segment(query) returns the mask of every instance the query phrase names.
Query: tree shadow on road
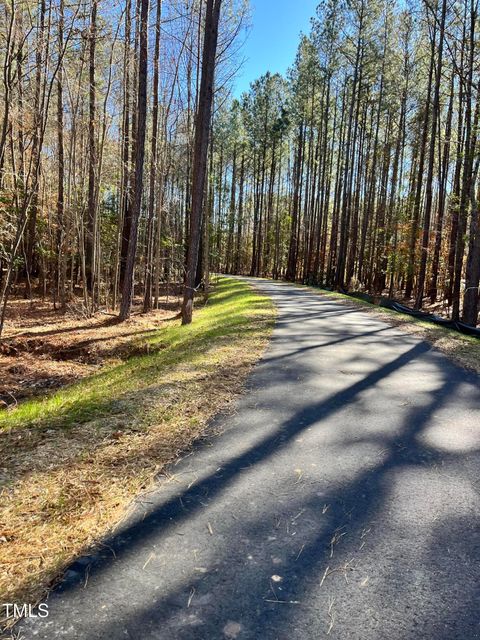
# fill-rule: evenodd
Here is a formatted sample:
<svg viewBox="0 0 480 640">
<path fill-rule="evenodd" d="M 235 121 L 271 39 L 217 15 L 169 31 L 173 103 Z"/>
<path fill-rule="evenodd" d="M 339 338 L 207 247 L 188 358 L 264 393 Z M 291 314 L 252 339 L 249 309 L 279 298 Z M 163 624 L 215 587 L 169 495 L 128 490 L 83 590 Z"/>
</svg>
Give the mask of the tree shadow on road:
<svg viewBox="0 0 480 640">
<path fill-rule="evenodd" d="M 187 571 L 171 591 L 162 591 L 152 604 L 139 604 L 132 612 L 118 612 L 115 622 L 110 618 L 104 625 L 86 621 L 87 637 L 104 638 L 131 637 L 182 639 L 224 638 L 223 630 L 232 620 L 241 625 L 241 638 L 272 638 L 321 637 L 330 630 L 333 637 L 384 638 L 388 631 L 392 637 L 437 639 L 443 624 L 450 629 L 449 638 L 475 639 L 478 629 L 475 613 L 463 605 L 435 610 L 436 602 L 447 600 L 450 584 L 463 585 L 464 601 L 472 602 L 478 594 L 478 568 L 466 577 L 462 566 L 455 563 L 469 541 L 443 533 L 441 521 L 432 533 L 432 548 L 426 554 L 426 562 L 453 547 L 452 561 L 447 563 L 452 582 L 436 584 L 415 606 L 406 595 L 411 563 L 404 556 L 404 546 L 398 549 L 382 534 L 396 477 L 408 470 L 428 471 L 461 460 L 461 454 L 440 451 L 422 441 L 420 436 L 435 412 L 454 400 L 459 383 L 449 366 L 439 369 L 440 381 L 425 403 L 410 408 L 399 432 L 361 434 L 341 445 L 376 447 L 381 454 L 377 463 L 368 465 L 340 486 L 328 486 L 324 492 L 306 485 L 289 493 L 284 501 L 272 495 L 271 511 L 227 526 L 223 550 L 215 558 L 215 567 L 198 577 Z M 103 544 L 108 551 L 73 565 L 59 591 L 63 599 L 71 589 L 83 589 L 86 565 L 90 582 L 96 590 L 109 587 L 101 581 L 123 557 L 131 557 L 137 549 L 167 537 L 173 527 L 190 522 L 207 504 L 212 504 L 248 470 L 255 470 L 286 450 L 296 438 L 313 426 L 322 430 L 322 421 L 357 400 L 360 395 L 430 350 L 426 343 L 416 343 L 408 351 L 328 398 L 308 404 L 251 447 L 224 461 L 222 466 L 130 521 Z M 247 560 L 239 561 L 240 540 L 246 539 L 250 548 L 260 547 L 272 533 L 279 539 L 271 547 L 281 560 L 276 569 L 270 555 L 258 556 L 251 567 Z M 384 549 L 392 571 L 384 571 L 381 581 L 370 577 L 383 572 L 370 564 L 374 548 Z M 464 374 L 470 389 L 472 406 L 478 406 L 478 379 Z M 215 592 L 217 596 L 223 579 L 227 586 L 222 598 L 211 601 L 200 598 Z M 287 529 L 297 513 L 295 540 Z M 358 636 L 345 636 L 345 629 L 352 629 L 353 617 Z M 272 573 L 281 573 L 281 585 L 272 584 Z M 363 590 L 362 582 L 371 579 L 372 591 Z M 468 455 L 478 470 L 477 452 Z M 471 557 L 478 562 L 480 551 L 477 545 Z M 306 519 L 303 537 L 298 523 Z M 419 624 L 423 631 L 417 636 L 414 630 Z M 362 566 L 362 549 L 368 557 Z M 431 620 L 434 609 L 436 622 Z"/>
</svg>

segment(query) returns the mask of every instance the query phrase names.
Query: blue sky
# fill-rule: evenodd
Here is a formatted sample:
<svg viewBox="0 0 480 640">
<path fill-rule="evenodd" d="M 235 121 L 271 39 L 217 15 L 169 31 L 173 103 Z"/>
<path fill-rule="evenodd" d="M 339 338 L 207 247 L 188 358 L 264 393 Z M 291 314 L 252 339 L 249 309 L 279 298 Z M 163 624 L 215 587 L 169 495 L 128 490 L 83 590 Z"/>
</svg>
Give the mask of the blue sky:
<svg viewBox="0 0 480 640">
<path fill-rule="evenodd" d="M 252 25 L 243 49 L 243 54 L 246 60 L 236 80 L 235 95 L 238 96 L 249 87 L 250 82 L 268 71 L 284 73 L 294 60 L 299 40 L 299 35 L 301 31 L 308 33 L 310 29 L 310 19 L 315 13 L 318 0 L 251 0 Z"/>
</svg>

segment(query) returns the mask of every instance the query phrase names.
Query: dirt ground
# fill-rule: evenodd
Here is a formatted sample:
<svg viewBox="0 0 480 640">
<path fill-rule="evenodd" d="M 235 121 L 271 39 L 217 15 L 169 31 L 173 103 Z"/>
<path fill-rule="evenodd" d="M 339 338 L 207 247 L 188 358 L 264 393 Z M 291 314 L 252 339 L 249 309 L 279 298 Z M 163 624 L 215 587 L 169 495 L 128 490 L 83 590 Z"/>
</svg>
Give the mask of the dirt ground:
<svg viewBox="0 0 480 640">
<path fill-rule="evenodd" d="M 9 304 L 3 337 L 0 343 L 0 408 L 12 407 L 19 401 L 59 387 L 91 374 L 105 364 L 122 360 L 130 356 L 143 353 L 147 346 L 141 339 L 157 329 L 164 321 L 177 315 L 180 308 L 180 287 L 170 287 L 169 297 L 164 294 L 160 301 L 160 308 L 146 314 L 142 313 L 142 300 L 135 300 L 131 319 L 121 324 L 113 313 L 100 312 L 90 319 L 79 311 L 80 305 L 70 304 L 66 313 L 55 310 L 51 302 L 35 298 L 31 301 L 23 299 L 12 299 Z"/>
</svg>

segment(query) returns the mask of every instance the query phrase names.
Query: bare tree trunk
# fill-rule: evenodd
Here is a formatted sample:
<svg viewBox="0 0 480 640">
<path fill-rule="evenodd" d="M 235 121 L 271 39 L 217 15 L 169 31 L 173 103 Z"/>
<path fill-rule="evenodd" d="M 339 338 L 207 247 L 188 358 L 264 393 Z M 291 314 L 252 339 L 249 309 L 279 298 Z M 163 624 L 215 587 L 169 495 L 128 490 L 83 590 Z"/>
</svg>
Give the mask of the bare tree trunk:
<svg viewBox="0 0 480 640">
<path fill-rule="evenodd" d="M 34 133 L 32 143 L 32 154 L 33 166 L 38 167 L 40 172 L 41 158 L 41 141 L 44 116 L 43 109 L 43 95 L 42 88 L 43 82 L 42 77 L 45 72 L 44 67 L 45 38 L 46 5 L 45 0 L 41 0 L 37 46 L 35 57 L 36 61 L 35 86 L 34 111 Z M 30 280 L 31 276 L 37 273 L 36 260 L 36 230 L 39 205 L 39 186 L 38 180 L 31 183 L 30 188 L 32 192 L 31 204 L 28 214 L 26 245 L 25 251 L 27 280 L 28 285 L 27 290 L 27 295 L 31 297 L 30 284 Z"/>
<path fill-rule="evenodd" d="M 477 15 L 474 0 L 471 0 L 470 6 L 469 45 L 468 67 L 466 83 L 465 110 L 465 135 L 464 158 L 461 193 L 458 215 L 458 228 L 455 252 L 455 261 L 454 278 L 452 290 L 452 318 L 457 321 L 460 317 L 461 279 L 464 261 L 465 243 L 465 237 L 467 225 L 467 210 L 472 197 L 473 181 L 473 170 L 480 105 L 478 99 L 476 105 L 472 123 L 472 93 L 474 66 L 475 38 Z"/>
<path fill-rule="evenodd" d="M 432 37 L 427 94 L 423 124 L 423 128 L 419 156 L 419 164 L 416 185 L 412 219 L 412 224 L 409 247 L 408 265 L 407 278 L 405 292 L 405 298 L 411 298 L 414 282 L 417 237 L 420 213 L 423 185 L 425 159 L 427 143 L 430 112 L 431 91 L 434 67 L 434 56 L 436 33 L 436 23 L 435 23 Z"/>
<path fill-rule="evenodd" d="M 440 88 L 443 57 L 444 36 L 446 13 L 446 0 L 443 0 L 441 13 L 436 70 L 436 74 L 432 112 L 429 157 L 426 185 L 426 192 L 424 218 L 422 241 L 422 249 L 415 306 L 419 310 L 422 306 L 426 275 L 427 259 L 428 255 L 433 192 L 432 186 L 435 160 L 435 150 L 438 114 L 440 107 Z"/>
<path fill-rule="evenodd" d="M 14 36 L 16 20 L 15 4 L 13 2 L 11 7 L 5 4 L 5 13 L 8 18 L 8 27 L 6 27 L 6 38 L 2 74 L 4 92 L 2 124 L 0 130 L 0 189 L 2 189 L 3 183 L 7 143 L 7 136 L 10 124 L 10 109 L 13 74 L 13 62 L 15 55 L 15 40 Z"/>
<path fill-rule="evenodd" d="M 65 213 L 64 190 L 64 146 L 63 129 L 64 125 L 63 108 L 63 73 L 61 65 L 57 77 L 57 125 L 58 165 L 57 218 L 58 222 L 57 239 L 57 282 L 58 296 L 62 311 L 65 311 L 66 305 L 66 288 L 65 290 L 67 261 L 65 242 Z M 64 1 L 60 0 L 59 7 L 58 46 L 60 52 L 62 51 L 63 45 L 64 13 Z"/>
<path fill-rule="evenodd" d="M 228 236 L 225 263 L 225 269 L 227 273 L 231 273 L 233 270 L 233 257 L 234 237 L 235 216 L 236 198 L 237 164 L 237 150 L 235 145 L 233 152 L 232 171 L 232 175 L 230 204 L 228 218 Z"/>
<path fill-rule="evenodd" d="M 304 142 L 304 126 L 302 122 L 299 129 L 296 158 L 295 156 L 294 177 L 294 188 L 292 208 L 292 214 L 288 260 L 286 278 L 291 281 L 295 281 L 296 277 L 297 269 L 298 239 L 298 234 L 300 198 L 301 180 L 302 165 Z"/>
<path fill-rule="evenodd" d="M 240 173 L 239 194 L 238 206 L 237 223 L 237 232 L 234 267 L 234 273 L 236 274 L 240 273 L 241 263 L 241 246 L 243 227 L 243 218 L 244 196 L 245 165 L 245 151 L 242 149 L 242 156 Z"/>
<path fill-rule="evenodd" d="M 440 169 L 439 170 L 439 196 L 438 209 L 435 230 L 435 238 L 434 253 L 432 262 L 431 279 L 428 293 L 432 304 L 436 302 L 437 296 L 438 278 L 438 274 L 440 263 L 440 254 L 442 243 L 442 238 L 445 210 L 445 206 L 447 195 L 447 181 L 449 165 L 452 124 L 453 107 L 454 101 L 454 82 L 455 74 L 452 70 L 451 83 L 451 87 L 443 147 Z M 440 127 L 440 117 L 439 120 L 436 126 Z"/>
<path fill-rule="evenodd" d="M 91 0 L 91 11 L 89 41 L 89 110 L 88 133 L 88 154 L 89 158 L 88 171 L 88 190 L 87 213 L 85 252 L 86 266 L 86 277 L 87 281 L 84 285 L 93 296 L 95 274 L 96 252 L 96 185 L 96 133 L 95 128 L 96 124 L 95 120 L 96 116 L 96 93 L 95 64 L 97 29 L 97 4 L 98 0 Z"/>
<path fill-rule="evenodd" d="M 149 0 L 141 0 L 141 6 L 139 40 L 138 76 L 137 113 L 136 149 L 135 158 L 135 183 L 129 242 L 122 293 L 122 298 L 119 317 L 121 321 L 130 317 L 133 294 L 134 282 L 134 270 L 136 254 L 138 233 L 138 225 L 140 214 L 143 186 L 143 169 L 144 163 L 147 105 L 148 55 L 148 26 Z"/>
<path fill-rule="evenodd" d="M 477 198 L 472 187 L 471 200 L 471 212 L 470 233 L 469 248 L 466 266 L 465 289 L 462 318 L 465 323 L 476 326 L 478 322 L 479 302 L 480 266 L 480 218 Z"/>
<path fill-rule="evenodd" d="M 153 77 L 152 132 L 149 186 L 148 218 L 147 237 L 147 247 L 144 302 L 143 308 L 145 313 L 150 310 L 152 305 L 152 295 L 154 248 L 154 241 L 155 237 L 154 228 L 155 200 L 157 167 L 158 125 L 159 78 L 159 61 L 160 39 L 161 13 L 161 0 L 157 0 L 155 34 L 155 46 L 153 66 L 154 75 Z M 160 243 L 160 237 L 155 240 Z"/>
<path fill-rule="evenodd" d="M 198 109 L 196 117 L 193 162 L 192 197 L 190 221 L 190 233 L 186 265 L 185 288 L 182 309 L 182 324 L 189 324 L 192 320 L 194 292 L 194 284 L 198 255 L 203 204 L 210 128 L 216 53 L 221 0 L 207 0 L 205 18 L 205 30 L 202 59 L 202 71 Z"/>
<path fill-rule="evenodd" d="M 123 283 L 123 276 L 124 272 L 127 242 L 128 238 L 125 237 L 125 232 L 126 216 L 129 215 L 130 191 L 130 164 L 129 166 L 130 150 L 130 51 L 131 29 L 132 25 L 131 14 L 132 0 L 126 0 L 125 21 L 125 33 L 123 67 L 123 103 L 122 126 L 121 156 L 122 160 L 119 195 L 120 203 L 120 213 L 118 221 L 118 250 L 114 288 L 114 307 L 116 307 L 116 303 L 118 291 Z"/>
</svg>

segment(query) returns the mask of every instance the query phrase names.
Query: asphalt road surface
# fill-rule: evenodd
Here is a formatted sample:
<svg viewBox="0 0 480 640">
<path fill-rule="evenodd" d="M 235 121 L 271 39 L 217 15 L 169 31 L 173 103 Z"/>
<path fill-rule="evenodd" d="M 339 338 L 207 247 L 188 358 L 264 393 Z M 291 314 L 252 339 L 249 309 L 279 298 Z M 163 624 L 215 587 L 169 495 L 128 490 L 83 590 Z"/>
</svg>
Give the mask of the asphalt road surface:
<svg viewBox="0 0 480 640">
<path fill-rule="evenodd" d="M 20 628 L 24 638 L 91 640 L 306 640 L 331 639 L 362 640 L 468 640 L 480 637 L 480 378 L 457 367 L 427 344 L 360 311 L 294 286 L 253 279 L 255 286 L 272 297 L 278 308 L 278 319 L 269 348 L 249 379 L 249 386 L 232 415 L 218 417 L 212 426 L 212 436 L 171 469 L 171 480 L 161 482 L 157 490 L 138 499 L 134 513 L 98 555 L 81 559 L 68 571 L 65 582 L 49 597 L 49 618 L 26 621 Z"/>
</svg>

